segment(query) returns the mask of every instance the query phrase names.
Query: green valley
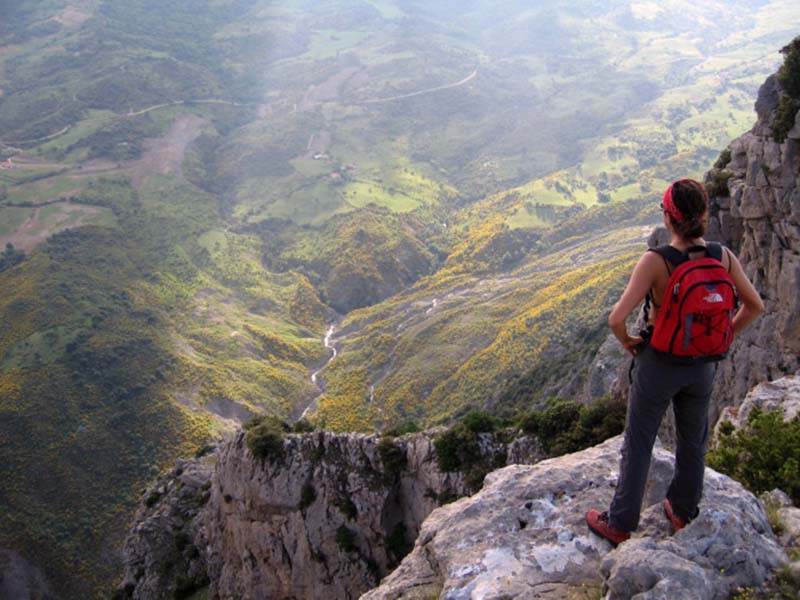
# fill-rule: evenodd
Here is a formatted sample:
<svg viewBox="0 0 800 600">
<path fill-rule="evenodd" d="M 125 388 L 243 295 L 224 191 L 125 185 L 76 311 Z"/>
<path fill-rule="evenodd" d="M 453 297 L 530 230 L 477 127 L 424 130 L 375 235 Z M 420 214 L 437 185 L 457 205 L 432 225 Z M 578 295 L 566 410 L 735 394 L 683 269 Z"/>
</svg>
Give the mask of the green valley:
<svg viewBox="0 0 800 600">
<path fill-rule="evenodd" d="M 106 598 L 118 575 L 116 553 L 143 486 L 157 473 L 263 412 L 291 422 L 305 413 L 318 428 L 381 431 L 404 423 L 441 424 L 478 407 L 504 414 L 543 405 L 550 396 L 575 397 L 607 332 L 606 316 L 657 217 L 655 197 L 672 178 L 701 175 L 733 137 L 751 125 L 756 88 L 780 61 L 779 50 L 798 32 L 800 10 L 789 0 L 736 0 L 690 5 L 680 2 L 508 2 L 501 10 L 492 2 L 361 0 L 168 0 L 26 0 L 0 3 L 0 252 L 0 481 L 0 548 L 12 548 L 41 570 L 63 598 Z M 336 359 L 322 341 L 332 323 Z"/>
</svg>

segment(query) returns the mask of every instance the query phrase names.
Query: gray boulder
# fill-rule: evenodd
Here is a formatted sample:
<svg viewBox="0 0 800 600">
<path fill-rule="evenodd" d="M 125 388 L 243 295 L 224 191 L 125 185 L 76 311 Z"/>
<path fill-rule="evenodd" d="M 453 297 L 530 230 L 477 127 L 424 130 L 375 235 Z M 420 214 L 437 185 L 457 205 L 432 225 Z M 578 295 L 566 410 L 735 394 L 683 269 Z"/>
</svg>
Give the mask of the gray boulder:
<svg viewBox="0 0 800 600">
<path fill-rule="evenodd" d="M 614 549 L 611 544 L 589 532 L 583 517 L 587 509 L 607 507 L 616 482 L 621 440 L 620 436 L 585 451 L 541 462 L 534 466 L 513 465 L 489 474 L 481 492 L 434 511 L 424 523 L 413 551 L 377 588 L 362 596 L 362 600 L 426 598 L 465 599 L 589 598 L 603 594 L 607 600 L 626 598 L 649 599 L 727 599 L 736 587 L 762 585 L 771 571 L 788 560 L 772 533 L 761 503 L 738 483 L 707 468 L 705 492 L 699 517 L 674 536 L 660 506 L 673 472 L 673 456 L 660 447 L 654 451 L 640 528 L 629 541 Z"/>
<path fill-rule="evenodd" d="M 785 420 L 790 420 L 800 414 L 800 377 L 794 376 L 787 376 L 771 382 L 765 382 L 755 387 L 747 395 L 739 407 L 728 407 L 723 409 L 717 426 L 718 430 L 720 423 L 728 421 L 738 429 L 746 424 L 750 413 L 757 408 L 764 412 L 776 410 L 781 410 Z"/>
</svg>

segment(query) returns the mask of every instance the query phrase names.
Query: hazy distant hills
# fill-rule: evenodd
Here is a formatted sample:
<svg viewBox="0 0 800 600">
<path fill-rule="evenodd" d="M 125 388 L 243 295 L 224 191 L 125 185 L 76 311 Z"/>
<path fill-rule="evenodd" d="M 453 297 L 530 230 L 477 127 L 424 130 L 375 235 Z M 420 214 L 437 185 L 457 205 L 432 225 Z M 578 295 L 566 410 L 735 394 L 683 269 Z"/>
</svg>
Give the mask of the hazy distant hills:
<svg viewBox="0 0 800 600">
<path fill-rule="evenodd" d="M 795 2 L 543 2 L 452 2 L 215 0 L 211 2 L 25 0 L 0 4 L 0 252 L 10 243 L 0 263 L 0 546 L 20 551 L 71 597 L 102 597 L 116 569 L 114 550 L 142 483 L 179 455 L 189 454 L 258 411 L 294 418 L 313 402 L 319 424 L 339 429 L 372 429 L 409 419 L 435 423 L 487 402 L 500 411 L 553 391 L 579 389 L 585 363 L 605 337 L 603 318 L 641 246 L 657 193 L 675 176 L 700 175 L 730 139 L 750 126 L 756 87 L 781 59 L 777 51 L 797 33 L 800 15 Z M 338 357 L 318 374 L 326 394 L 310 378 L 331 356 L 321 340 L 332 322 Z"/>
</svg>

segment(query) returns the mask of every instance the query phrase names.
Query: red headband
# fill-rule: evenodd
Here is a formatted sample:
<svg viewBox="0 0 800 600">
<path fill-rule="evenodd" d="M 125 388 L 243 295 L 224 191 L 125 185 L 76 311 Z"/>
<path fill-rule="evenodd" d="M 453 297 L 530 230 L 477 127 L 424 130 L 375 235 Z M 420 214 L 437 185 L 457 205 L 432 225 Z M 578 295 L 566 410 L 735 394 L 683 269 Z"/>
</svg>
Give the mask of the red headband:
<svg viewBox="0 0 800 600">
<path fill-rule="evenodd" d="M 671 184 L 666 190 L 663 197 L 663 208 L 669 215 L 673 221 L 680 222 L 684 222 L 684 217 L 675 204 L 672 196 L 673 186 L 677 183 L 681 183 L 688 180 L 682 179 Z"/>
</svg>

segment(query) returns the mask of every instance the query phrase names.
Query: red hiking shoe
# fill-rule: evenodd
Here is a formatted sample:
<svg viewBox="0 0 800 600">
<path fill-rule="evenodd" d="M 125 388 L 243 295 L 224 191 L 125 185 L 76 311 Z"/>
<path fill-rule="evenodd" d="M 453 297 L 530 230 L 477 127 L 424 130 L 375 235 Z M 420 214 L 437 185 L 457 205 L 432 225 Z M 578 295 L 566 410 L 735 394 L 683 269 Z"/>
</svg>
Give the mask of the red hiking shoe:
<svg viewBox="0 0 800 600">
<path fill-rule="evenodd" d="M 607 512 L 601 512 L 595 509 L 591 509 L 586 514 L 586 520 L 589 527 L 592 531 L 611 542 L 615 547 L 620 543 L 630 539 L 630 533 L 610 526 Z"/>
<path fill-rule="evenodd" d="M 663 506 L 664 512 L 667 517 L 671 523 L 675 533 L 685 527 L 687 523 L 676 515 L 673 510 L 670 502 L 667 498 L 663 502 Z"/>
</svg>

